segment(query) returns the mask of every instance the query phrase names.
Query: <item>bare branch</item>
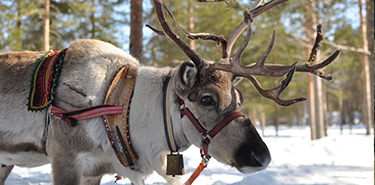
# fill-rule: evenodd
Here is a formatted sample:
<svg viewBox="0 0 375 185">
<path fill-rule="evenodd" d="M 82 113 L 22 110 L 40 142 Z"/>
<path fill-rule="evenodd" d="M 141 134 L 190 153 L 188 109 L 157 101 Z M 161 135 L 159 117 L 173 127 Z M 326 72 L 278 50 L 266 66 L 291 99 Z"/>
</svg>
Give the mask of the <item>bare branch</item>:
<svg viewBox="0 0 375 185">
<path fill-rule="evenodd" d="M 250 9 L 251 10 L 255 9 L 259 6 L 261 6 L 261 4 L 262 4 L 264 0 L 254 0 L 252 1 L 256 1 Z"/>
<path fill-rule="evenodd" d="M 210 3 L 215 2 L 225 2 L 228 7 L 229 7 L 229 3 L 225 0 L 195 0 L 196 2 L 201 3 L 205 3 L 206 2 Z"/>
<path fill-rule="evenodd" d="M 157 34 L 159 35 L 166 36 L 164 32 L 159 30 L 148 24 L 146 24 L 146 28 L 147 26 L 149 28 Z"/>
<path fill-rule="evenodd" d="M 366 52 L 363 48 L 358 48 L 350 46 L 348 46 L 337 44 L 331 41 L 326 41 L 324 42 L 336 48 L 343 50 L 352 51 L 366 54 L 367 55 L 371 55 L 371 52 L 367 50 Z"/>
</svg>

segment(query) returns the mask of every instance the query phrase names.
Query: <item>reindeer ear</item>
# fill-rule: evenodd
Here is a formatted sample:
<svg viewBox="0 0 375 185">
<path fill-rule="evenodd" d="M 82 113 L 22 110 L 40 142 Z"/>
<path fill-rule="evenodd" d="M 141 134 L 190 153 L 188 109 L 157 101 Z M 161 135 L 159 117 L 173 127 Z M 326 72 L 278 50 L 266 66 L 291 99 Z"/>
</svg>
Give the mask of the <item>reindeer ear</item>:
<svg viewBox="0 0 375 185">
<path fill-rule="evenodd" d="M 190 62 L 184 62 L 177 70 L 174 76 L 174 85 L 176 89 L 176 91 L 180 97 L 185 97 L 193 88 L 195 84 L 196 80 L 197 71 L 198 71 L 194 63 Z"/>
</svg>

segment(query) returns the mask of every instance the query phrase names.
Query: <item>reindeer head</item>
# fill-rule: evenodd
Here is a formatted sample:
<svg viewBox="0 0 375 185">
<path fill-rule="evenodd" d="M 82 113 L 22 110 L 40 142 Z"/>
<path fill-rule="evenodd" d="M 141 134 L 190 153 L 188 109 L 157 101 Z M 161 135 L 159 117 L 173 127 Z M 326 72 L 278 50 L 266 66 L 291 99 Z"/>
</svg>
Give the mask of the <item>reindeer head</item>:
<svg viewBox="0 0 375 185">
<path fill-rule="evenodd" d="M 280 105 L 287 106 L 306 99 L 300 98 L 289 100 L 281 100 L 279 96 L 289 83 L 295 71 L 308 72 L 315 74 L 325 79 L 331 80 L 331 76 L 324 73 L 321 69 L 328 65 L 339 56 L 339 49 L 323 62 L 319 64 L 315 64 L 315 56 L 322 40 L 321 26 L 318 26 L 318 33 L 317 40 L 311 53 L 309 61 L 300 66 L 293 65 L 268 65 L 264 63 L 272 49 L 275 39 L 275 33 L 273 33 L 270 43 L 265 53 L 258 62 L 245 66 L 240 65 L 241 56 L 250 40 L 251 32 L 251 21 L 257 16 L 271 8 L 288 0 L 275 0 L 258 7 L 251 11 L 244 11 L 244 21 L 227 37 L 203 34 L 192 34 L 184 31 L 190 39 L 197 39 L 212 40 L 222 44 L 222 59 L 217 63 L 204 61 L 185 43 L 172 31 L 166 19 L 163 8 L 173 17 L 171 13 L 160 0 L 154 0 L 154 7 L 163 31 L 157 30 L 148 25 L 156 33 L 167 36 L 179 46 L 192 61 L 181 64 L 174 75 L 172 81 L 176 92 L 184 106 L 182 124 L 185 135 L 190 142 L 202 149 L 207 157 L 212 156 L 219 161 L 232 166 L 244 173 L 251 173 L 267 168 L 271 158 L 268 148 L 259 135 L 251 121 L 242 114 L 243 99 L 240 91 L 234 87 L 239 77 L 244 77 L 251 81 L 261 95 L 274 101 Z M 280 86 L 270 90 L 264 90 L 253 75 L 260 75 L 274 77 L 279 77 L 286 74 L 287 78 L 282 81 Z M 247 27 L 247 35 L 237 52 L 231 58 L 231 50 L 238 37 Z M 174 19 L 176 25 L 180 27 Z"/>
<path fill-rule="evenodd" d="M 179 97 L 182 99 L 194 118 L 183 116 L 182 126 L 187 139 L 196 146 L 202 149 L 205 153 L 213 157 L 219 161 L 237 168 L 240 171 L 244 173 L 252 173 L 266 168 L 271 160 L 270 154 L 267 147 L 260 137 L 255 128 L 249 119 L 245 118 L 241 112 L 243 103 L 241 92 L 235 86 L 237 79 L 233 73 L 219 70 L 212 71 L 207 78 L 203 78 L 204 74 L 198 72 L 207 70 L 206 68 L 213 64 L 213 63 L 203 61 L 200 71 L 193 62 L 185 62 L 179 67 L 177 72 L 173 77 L 172 81 Z M 203 132 L 193 123 L 195 119 L 202 128 Z M 227 122 L 222 122 L 232 115 L 235 115 Z M 217 133 L 210 133 L 208 132 L 216 129 Z M 222 128 L 218 128 L 217 125 L 222 125 Z"/>
</svg>

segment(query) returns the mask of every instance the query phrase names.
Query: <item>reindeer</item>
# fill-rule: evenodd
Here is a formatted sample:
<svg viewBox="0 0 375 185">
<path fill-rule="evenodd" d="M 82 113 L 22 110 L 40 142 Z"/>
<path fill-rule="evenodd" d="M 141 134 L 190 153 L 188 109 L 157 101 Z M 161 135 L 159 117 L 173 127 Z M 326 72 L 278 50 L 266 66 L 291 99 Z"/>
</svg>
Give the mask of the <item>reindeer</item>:
<svg viewBox="0 0 375 185">
<path fill-rule="evenodd" d="M 308 72 L 329 80 L 330 76 L 321 70 L 337 58 L 340 51 L 335 52 L 319 65 L 314 58 L 322 40 L 321 31 L 318 31 L 317 41 L 312 51 L 310 60 L 303 65 L 273 65 L 265 63 L 275 40 L 275 32 L 265 53 L 258 62 L 245 66 L 240 65 L 241 56 L 250 40 L 252 18 L 287 0 L 275 0 L 244 13 L 244 19 L 234 31 L 227 37 L 211 35 L 187 33 L 190 38 L 212 40 L 222 43 L 222 59 L 217 63 L 203 60 L 172 31 L 164 15 L 163 4 L 160 0 L 154 0 L 154 7 L 163 31 L 153 30 L 162 35 L 167 36 L 180 47 L 191 60 L 175 68 L 157 68 L 140 65 L 138 61 L 120 49 L 108 43 L 96 40 L 78 40 L 72 43 L 66 51 L 60 74 L 54 92 L 54 98 L 50 107 L 36 112 L 28 111 L 26 106 L 29 94 L 31 78 L 39 60 L 46 52 L 13 52 L 0 54 L 0 164 L 0 184 L 4 184 L 5 180 L 15 165 L 23 167 L 32 167 L 52 163 L 53 184 L 57 185 L 70 184 L 99 184 L 103 174 L 116 173 L 131 180 L 132 184 L 143 184 L 146 177 L 155 171 L 166 179 L 169 184 L 180 184 L 179 178 L 167 175 L 165 162 L 167 154 L 171 153 L 170 142 L 166 137 L 163 112 L 163 88 L 168 94 L 166 103 L 169 107 L 167 113 L 173 128 L 168 134 L 174 138 L 174 152 L 182 152 L 192 145 L 202 149 L 204 159 L 214 158 L 244 173 L 249 174 L 265 169 L 271 161 L 269 150 L 248 118 L 241 112 L 243 104 L 241 93 L 234 85 L 243 77 L 251 81 L 261 95 L 285 106 L 305 100 L 301 98 L 289 100 L 282 100 L 278 97 L 290 82 L 294 72 Z M 104 115 L 88 119 L 78 119 L 66 118 L 67 114 L 61 112 L 102 105 L 106 100 L 106 95 L 113 82 L 113 78 L 124 65 L 137 69 L 137 75 L 128 111 L 128 123 L 132 146 L 138 158 L 133 164 L 124 164 L 119 156 L 123 149 L 118 143 L 113 145 L 112 141 L 121 140 L 107 133 L 105 123 L 110 115 Z M 260 75 L 272 77 L 279 77 L 287 74 L 286 79 L 282 81 L 280 86 L 270 90 L 263 90 L 254 75 Z M 247 28 L 247 35 L 237 52 L 231 58 L 231 50 L 238 36 Z M 123 114 L 122 105 L 113 106 L 121 109 L 119 115 Z M 69 125 L 69 120 L 75 122 L 75 126 Z"/>
</svg>

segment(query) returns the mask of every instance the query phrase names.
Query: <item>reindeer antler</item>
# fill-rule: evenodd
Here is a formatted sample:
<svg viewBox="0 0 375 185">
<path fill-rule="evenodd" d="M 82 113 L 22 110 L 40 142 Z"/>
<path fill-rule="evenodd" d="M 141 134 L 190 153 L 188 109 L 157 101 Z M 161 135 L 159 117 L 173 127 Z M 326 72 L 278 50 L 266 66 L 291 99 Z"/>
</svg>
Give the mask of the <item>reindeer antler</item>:
<svg viewBox="0 0 375 185">
<path fill-rule="evenodd" d="M 323 38 L 322 26 L 320 23 L 317 27 L 317 33 L 315 41 L 308 60 L 304 65 L 300 65 L 296 66 L 296 71 L 299 72 L 308 72 L 318 76 L 328 81 L 331 81 L 333 77 L 329 74 L 324 73 L 323 68 L 329 65 L 334 61 L 337 59 L 341 52 L 342 51 L 338 49 L 323 61 L 324 62 L 318 63 L 316 62 L 317 54 L 321 45 Z M 274 64 L 266 64 L 266 67 L 271 70 L 283 70 L 289 68 L 289 66 Z"/>
<path fill-rule="evenodd" d="M 298 98 L 290 100 L 281 100 L 279 97 L 280 95 L 290 82 L 295 71 L 302 72 L 309 72 L 318 76 L 326 80 L 332 80 L 332 76 L 323 72 L 323 68 L 327 66 L 335 60 L 339 55 L 341 51 L 337 49 L 332 55 L 322 62 L 318 64 L 316 62 L 316 57 L 323 40 L 322 26 L 320 23 L 317 27 L 317 34 L 314 45 L 311 51 L 309 59 L 304 65 L 296 66 L 297 62 L 291 65 L 265 64 L 265 62 L 272 49 L 275 38 L 275 32 L 273 32 L 271 41 L 265 53 L 258 62 L 245 66 L 240 65 L 240 58 L 250 40 L 251 33 L 251 24 L 252 20 L 251 15 L 248 11 L 244 11 L 244 22 L 247 26 L 247 34 L 243 42 L 237 52 L 232 59 L 224 58 L 230 56 L 231 48 L 234 44 L 234 38 L 237 39 L 238 31 L 243 28 L 239 26 L 229 35 L 233 35 L 225 38 L 221 43 L 226 43 L 223 46 L 223 60 L 229 60 L 229 65 L 228 62 L 214 63 L 205 71 L 207 76 L 215 70 L 219 70 L 231 72 L 235 74 L 249 79 L 253 83 L 257 90 L 262 96 L 270 99 L 282 106 L 288 106 L 298 102 L 306 100 L 306 98 Z M 282 76 L 287 73 L 288 73 L 287 77 L 283 80 L 279 86 L 270 90 L 264 90 L 261 86 L 258 81 L 253 75 L 260 75 L 274 77 Z"/>
<path fill-rule="evenodd" d="M 229 64 L 226 62 L 214 63 L 205 71 L 205 75 L 209 76 L 214 70 L 219 70 L 231 72 L 236 75 L 244 77 L 250 80 L 254 85 L 259 93 L 264 97 L 268 98 L 272 100 L 278 104 L 284 106 L 288 106 L 301 101 L 303 101 L 307 98 L 300 98 L 289 100 L 281 100 L 279 96 L 288 85 L 290 82 L 296 68 L 296 62 L 290 66 L 284 67 L 280 69 L 274 70 L 270 69 L 265 66 L 265 62 L 269 55 L 273 47 L 275 39 L 275 32 L 273 32 L 272 38 L 270 43 L 266 51 L 257 63 L 247 66 L 241 66 L 240 61 L 241 57 L 250 40 L 251 32 L 251 27 L 252 17 L 250 11 L 244 11 L 244 21 L 247 26 L 247 34 L 245 38 L 237 52 L 232 59 L 224 58 L 221 60 L 229 60 Z M 282 81 L 280 86 L 270 90 L 264 90 L 261 86 L 258 81 L 253 75 L 260 75 L 274 77 L 279 77 L 284 75 L 288 73 L 287 77 Z"/>
<path fill-rule="evenodd" d="M 199 69 L 202 64 L 202 60 L 201 59 L 185 42 L 180 39 L 178 35 L 174 32 L 172 30 L 168 23 L 164 13 L 163 10 L 162 6 L 166 9 L 167 9 L 163 2 L 160 0 L 153 0 L 154 8 L 157 15 L 159 21 L 163 29 L 165 34 L 176 43 L 195 64 L 198 68 Z M 152 30 L 155 31 L 159 34 L 163 33 L 155 29 Z M 153 27 L 148 26 L 151 28 Z"/>
<path fill-rule="evenodd" d="M 322 62 L 318 64 L 316 62 L 316 56 L 323 39 L 321 25 L 318 24 L 316 40 L 309 59 L 304 65 L 296 66 L 297 62 L 290 65 L 266 64 L 265 63 L 273 47 L 275 40 L 275 32 L 273 32 L 270 44 L 265 52 L 258 62 L 243 67 L 240 63 L 241 57 L 250 40 L 251 34 L 251 23 L 255 17 L 288 0 L 274 0 L 262 5 L 258 6 L 250 11 L 244 11 L 244 19 L 231 34 L 226 37 L 204 33 L 192 34 L 186 31 L 180 27 L 170 11 L 167 8 L 160 0 L 153 0 L 155 9 L 160 23 L 164 31 L 160 31 L 148 25 L 146 25 L 159 35 L 166 35 L 174 41 L 197 66 L 203 66 L 202 61 L 196 53 L 172 31 L 165 17 L 162 7 L 163 5 L 164 8 L 172 18 L 177 27 L 178 27 L 191 39 L 199 39 L 215 41 L 222 44 L 223 49 L 221 62 L 212 64 L 203 72 L 203 76 L 206 77 L 210 76 L 215 70 L 220 70 L 230 72 L 237 76 L 241 76 L 247 78 L 253 83 L 257 90 L 262 96 L 270 99 L 282 106 L 288 106 L 297 102 L 303 101 L 307 98 L 298 98 L 290 100 L 281 100 L 279 97 L 280 95 L 290 82 L 295 71 L 302 72 L 309 72 L 330 81 L 332 76 L 323 72 L 323 68 L 327 66 L 335 60 L 340 55 L 340 50 L 336 50 L 332 55 Z M 264 90 L 253 75 L 259 75 L 273 77 L 279 77 L 284 75 L 287 74 L 286 78 L 281 83 L 278 87 L 270 90 Z M 247 27 L 247 33 L 245 38 L 235 55 L 231 58 L 231 52 L 235 42 Z"/>
</svg>

